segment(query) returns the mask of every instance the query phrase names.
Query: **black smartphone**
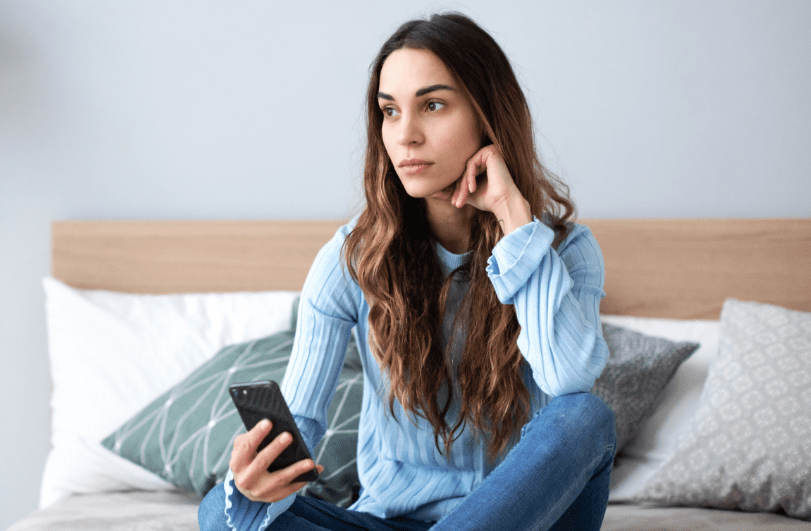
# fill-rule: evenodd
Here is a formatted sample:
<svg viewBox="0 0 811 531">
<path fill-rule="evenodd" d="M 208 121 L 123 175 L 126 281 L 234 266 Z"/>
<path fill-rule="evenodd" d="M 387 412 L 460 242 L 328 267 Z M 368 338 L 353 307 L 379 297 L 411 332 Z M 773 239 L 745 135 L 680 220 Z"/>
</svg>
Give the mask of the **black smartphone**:
<svg viewBox="0 0 811 531">
<path fill-rule="evenodd" d="M 259 452 L 284 431 L 292 434 L 293 442 L 268 466 L 268 471 L 272 472 L 286 467 L 304 459 L 312 458 L 296 425 L 277 383 L 273 381 L 256 381 L 247 383 L 235 383 L 229 387 L 229 392 L 247 430 L 250 430 L 263 419 L 269 419 L 272 423 L 272 430 L 263 440 L 258 447 Z M 318 471 L 314 468 L 297 477 L 293 482 L 306 481 L 315 481 L 318 477 Z"/>
</svg>

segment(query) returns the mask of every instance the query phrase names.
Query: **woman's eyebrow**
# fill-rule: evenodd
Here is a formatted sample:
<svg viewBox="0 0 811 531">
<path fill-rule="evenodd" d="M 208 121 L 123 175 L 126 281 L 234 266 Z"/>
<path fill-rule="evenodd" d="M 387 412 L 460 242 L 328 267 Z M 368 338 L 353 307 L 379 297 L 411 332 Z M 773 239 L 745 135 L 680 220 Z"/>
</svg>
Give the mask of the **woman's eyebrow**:
<svg viewBox="0 0 811 531">
<path fill-rule="evenodd" d="M 451 86 L 443 84 L 437 84 L 422 88 L 416 91 L 415 96 L 419 97 L 432 92 L 440 90 L 444 90 L 455 91 L 456 89 Z M 386 93 L 379 91 L 377 95 L 378 99 L 383 99 L 391 101 L 394 101 L 394 97 Z"/>
<path fill-rule="evenodd" d="M 425 94 L 439 90 L 444 90 L 455 91 L 455 88 L 444 84 L 437 84 L 426 87 L 417 90 L 416 95 L 418 97 L 425 95 Z"/>
</svg>

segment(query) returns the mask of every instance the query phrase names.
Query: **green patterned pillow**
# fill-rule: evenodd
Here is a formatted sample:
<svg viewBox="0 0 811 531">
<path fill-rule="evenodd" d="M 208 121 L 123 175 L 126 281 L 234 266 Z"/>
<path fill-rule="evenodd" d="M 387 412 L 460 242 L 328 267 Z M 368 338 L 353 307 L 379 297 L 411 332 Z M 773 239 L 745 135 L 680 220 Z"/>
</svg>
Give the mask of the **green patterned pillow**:
<svg viewBox="0 0 811 531">
<path fill-rule="evenodd" d="M 102 442 L 104 446 L 123 457 L 151 471 L 180 488 L 203 495 L 213 486 L 223 480 L 227 472 L 233 441 L 245 429 L 227 391 L 230 383 L 260 380 L 282 381 L 292 348 L 294 332 L 290 330 L 253 341 L 226 347 L 182 381 L 151 403 Z M 359 488 L 355 460 L 357 449 L 357 431 L 362 400 L 363 372 L 345 363 L 334 399 L 330 407 L 328 433 L 314 451 L 315 462 L 326 466 L 321 479 L 307 486 L 307 494 L 344 506 L 355 500 Z M 346 357 L 349 362 L 358 356 L 355 342 L 351 340 Z"/>
</svg>

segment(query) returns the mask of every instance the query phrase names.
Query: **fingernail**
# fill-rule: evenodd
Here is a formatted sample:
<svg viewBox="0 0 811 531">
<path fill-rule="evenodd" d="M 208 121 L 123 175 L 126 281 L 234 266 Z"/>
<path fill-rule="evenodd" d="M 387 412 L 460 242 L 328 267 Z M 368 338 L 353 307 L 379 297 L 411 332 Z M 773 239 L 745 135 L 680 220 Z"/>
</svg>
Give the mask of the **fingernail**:
<svg viewBox="0 0 811 531">
<path fill-rule="evenodd" d="M 287 443 L 291 441 L 292 440 L 292 436 L 289 433 L 285 432 L 280 436 L 280 441 L 283 443 Z"/>
<path fill-rule="evenodd" d="M 265 429 L 270 425 L 270 421 L 267 419 L 263 419 L 260 423 L 260 428 Z"/>
</svg>

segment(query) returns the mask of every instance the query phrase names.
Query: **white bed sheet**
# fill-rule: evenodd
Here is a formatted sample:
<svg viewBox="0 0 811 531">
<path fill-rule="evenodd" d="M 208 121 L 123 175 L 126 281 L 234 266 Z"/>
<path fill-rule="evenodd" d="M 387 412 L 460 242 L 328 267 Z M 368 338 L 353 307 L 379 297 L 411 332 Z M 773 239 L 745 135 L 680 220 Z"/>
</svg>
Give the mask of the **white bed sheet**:
<svg viewBox="0 0 811 531">
<path fill-rule="evenodd" d="M 51 506 L 34 512 L 12 526 L 8 531 L 64 531 L 81 529 L 87 531 L 198 531 L 197 510 L 200 498 L 177 491 L 134 491 L 117 493 L 74 495 L 60 500 Z M 811 523 L 769 513 L 751 513 L 694 508 L 660 508 L 621 504 L 609 504 L 602 531 L 629 531 L 646 530 L 669 531 L 778 531 L 811 530 Z"/>
</svg>

